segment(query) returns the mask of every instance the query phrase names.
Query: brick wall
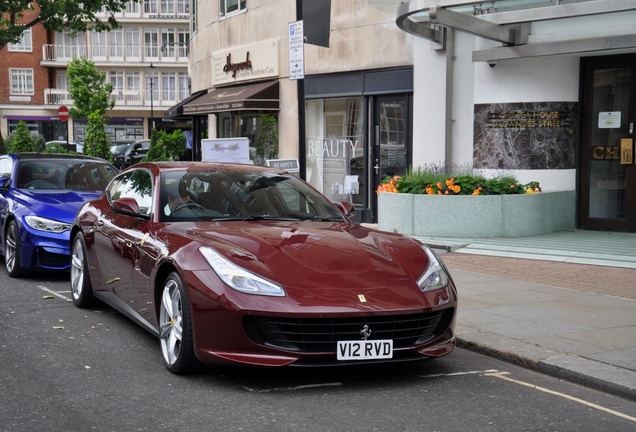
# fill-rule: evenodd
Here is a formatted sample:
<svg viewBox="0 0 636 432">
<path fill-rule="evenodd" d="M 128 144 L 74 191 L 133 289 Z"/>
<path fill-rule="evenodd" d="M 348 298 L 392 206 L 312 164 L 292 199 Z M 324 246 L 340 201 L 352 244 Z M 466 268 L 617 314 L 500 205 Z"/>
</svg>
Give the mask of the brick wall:
<svg viewBox="0 0 636 432">
<path fill-rule="evenodd" d="M 9 51 L 9 47 L 5 46 L 0 52 L 0 104 L 25 105 L 40 105 L 44 103 L 44 89 L 51 87 L 50 72 L 49 68 L 40 66 L 42 58 L 42 45 L 50 43 L 47 30 L 40 24 L 32 27 L 32 52 L 21 52 Z M 29 101 L 23 101 L 11 100 L 10 95 L 10 68 L 26 68 L 33 69 L 34 87 L 34 92 Z M 29 22 L 40 14 L 36 4 L 36 10 L 26 12 L 20 22 L 24 23 Z"/>
</svg>

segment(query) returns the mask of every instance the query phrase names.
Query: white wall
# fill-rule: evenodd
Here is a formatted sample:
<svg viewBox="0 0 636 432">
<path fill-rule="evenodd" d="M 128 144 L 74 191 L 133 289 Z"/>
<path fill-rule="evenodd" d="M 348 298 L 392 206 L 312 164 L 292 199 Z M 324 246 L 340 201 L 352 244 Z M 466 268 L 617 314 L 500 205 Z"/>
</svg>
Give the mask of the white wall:
<svg viewBox="0 0 636 432">
<path fill-rule="evenodd" d="M 579 58 L 574 56 L 557 56 L 499 61 L 494 68 L 483 62 L 477 63 L 472 62 L 472 50 L 485 49 L 497 44 L 462 32 L 456 32 L 452 65 L 452 146 L 450 163 L 462 165 L 472 165 L 474 138 L 474 104 L 494 103 L 578 101 L 579 83 Z M 446 51 L 431 51 L 431 42 L 425 39 L 416 39 L 414 43 L 414 80 L 413 167 L 445 161 L 445 149 Z M 561 170 L 509 170 L 504 173 L 515 175 L 520 182 L 539 181 L 545 191 L 575 190 L 576 169 Z M 496 170 L 484 170 L 485 175 L 494 176 L 502 173 Z"/>
</svg>

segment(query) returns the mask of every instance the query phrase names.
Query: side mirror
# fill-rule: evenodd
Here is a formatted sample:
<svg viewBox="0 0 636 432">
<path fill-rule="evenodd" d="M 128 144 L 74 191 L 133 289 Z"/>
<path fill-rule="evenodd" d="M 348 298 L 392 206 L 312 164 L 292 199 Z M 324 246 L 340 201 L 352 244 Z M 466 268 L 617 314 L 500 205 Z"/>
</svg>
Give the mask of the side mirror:
<svg viewBox="0 0 636 432">
<path fill-rule="evenodd" d="M 140 211 L 139 206 L 137 202 L 134 198 L 124 197 L 126 198 L 121 198 L 117 199 L 112 202 L 112 206 L 115 211 L 135 216 L 139 216 Z"/>
<path fill-rule="evenodd" d="M 341 201 L 334 203 L 334 204 L 337 208 L 345 217 L 349 218 L 353 217 L 356 213 L 356 210 L 353 204 L 347 201 Z"/>
</svg>

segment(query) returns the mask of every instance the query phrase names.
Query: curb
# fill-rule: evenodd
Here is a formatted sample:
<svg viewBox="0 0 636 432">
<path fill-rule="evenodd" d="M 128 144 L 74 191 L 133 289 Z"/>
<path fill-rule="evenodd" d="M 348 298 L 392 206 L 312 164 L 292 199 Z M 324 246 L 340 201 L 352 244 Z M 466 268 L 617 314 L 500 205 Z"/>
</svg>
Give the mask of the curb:
<svg viewBox="0 0 636 432">
<path fill-rule="evenodd" d="M 598 361 L 551 350 L 493 333 L 476 331 L 467 331 L 456 336 L 457 346 L 466 349 L 477 352 L 531 369 L 559 378 L 573 382 L 630 400 L 636 400 L 636 372 L 603 363 Z"/>
</svg>

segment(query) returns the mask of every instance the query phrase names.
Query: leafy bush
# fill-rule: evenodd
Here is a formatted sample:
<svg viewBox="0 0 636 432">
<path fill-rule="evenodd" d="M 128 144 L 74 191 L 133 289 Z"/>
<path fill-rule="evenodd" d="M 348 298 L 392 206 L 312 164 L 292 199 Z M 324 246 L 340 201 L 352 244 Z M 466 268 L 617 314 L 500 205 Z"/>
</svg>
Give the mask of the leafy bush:
<svg viewBox="0 0 636 432">
<path fill-rule="evenodd" d="M 186 153 L 187 140 L 185 134 L 180 130 L 176 130 L 170 133 L 168 133 L 162 130 L 153 129 L 151 135 L 151 143 L 146 156 L 142 161 L 157 161 L 178 160 Z"/>
<path fill-rule="evenodd" d="M 36 142 L 31 134 L 29 129 L 27 125 L 24 121 L 19 121 L 16 128 L 16 132 L 7 140 L 7 147 L 8 151 L 13 153 L 24 152 L 32 152 L 36 151 Z"/>
</svg>

